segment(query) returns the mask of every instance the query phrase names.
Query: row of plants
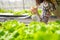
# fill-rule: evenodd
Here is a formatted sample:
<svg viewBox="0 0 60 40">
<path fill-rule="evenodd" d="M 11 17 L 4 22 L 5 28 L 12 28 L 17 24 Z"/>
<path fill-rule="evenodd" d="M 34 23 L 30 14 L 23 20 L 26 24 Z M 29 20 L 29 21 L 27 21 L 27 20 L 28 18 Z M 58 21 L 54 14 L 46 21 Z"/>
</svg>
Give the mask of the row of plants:
<svg viewBox="0 0 60 40">
<path fill-rule="evenodd" d="M 13 13 L 15 11 L 11 10 L 0 9 L 0 13 Z"/>
<path fill-rule="evenodd" d="M 15 15 L 19 15 L 26 14 L 30 16 L 31 15 L 32 15 L 30 10 L 25 10 L 27 9 L 18 11 L 10 10 L 0 9 L 0 13 L 13 13 Z M 38 9 L 38 13 L 41 14 L 42 12 L 42 10 L 40 9 Z M 50 13 L 53 15 L 54 15 L 52 12 Z"/>
<path fill-rule="evenodd" d="M 27 27 L 26 24 L 18 22 L 19 21 L 14 20 L 10 20 L 5 22 L 0 22 L 0 40 L 60 40 L 60 21 L 59 20 L 52 22 L 48 22 L 50 23 L 46 24 L 42 22 L 31 22 Z"/>
</svg>

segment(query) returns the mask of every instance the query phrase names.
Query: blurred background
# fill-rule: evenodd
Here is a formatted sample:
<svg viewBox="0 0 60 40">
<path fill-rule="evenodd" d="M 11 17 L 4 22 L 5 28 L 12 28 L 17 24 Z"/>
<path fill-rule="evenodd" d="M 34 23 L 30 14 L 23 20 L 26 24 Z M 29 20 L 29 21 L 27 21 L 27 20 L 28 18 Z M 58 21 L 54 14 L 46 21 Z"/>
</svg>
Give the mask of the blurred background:
<svg viewBox="0 0 60 40">
<path fill-rule="evenodd" d="M 35 0 L 0 0 L 0 10 L 1 8 L 5 9 L 10 10 L 8 9 L 17 10 L 28 9 L 32 6 L 35 6 Z"/>
<path fill-rule="evenodd" d="M 35 6 L 36 4 L 35 0 L 0 0 L 0 11 L 1 9 L 6 10 L 12 10 L 17 11 L 26 9 L 30 9 L 31 6 Z M 56 10 L 53 12 L 54 14 L 55 15 L 59 17 L 60 17 L 60 0 L 51 0 L 55 5 L 56 6 Z M 58 13 L 58 14 L 57 15 L 57 13 Z"/>
</svg>

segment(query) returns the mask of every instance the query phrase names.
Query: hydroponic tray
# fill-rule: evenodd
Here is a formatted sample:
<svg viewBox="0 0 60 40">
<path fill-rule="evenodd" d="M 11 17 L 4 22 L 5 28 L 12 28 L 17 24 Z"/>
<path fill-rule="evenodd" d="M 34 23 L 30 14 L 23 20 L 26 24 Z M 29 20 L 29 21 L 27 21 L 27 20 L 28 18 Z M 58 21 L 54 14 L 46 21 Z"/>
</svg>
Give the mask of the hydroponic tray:
<svg viewBox="0 0 60 40">
<path fill-rule="evenodd" d="M 15 15 L 12 13 L 0 13 L 0 18 L 3 17 L 15 17 L 24 18 L 28 18 L 31 17 L 26 14 L 19 15 Z"/>
<path fill-rule="evenodd" d="M 0 15 L 0 17 L 26 17 L 28 15 Z"/>
</svg>

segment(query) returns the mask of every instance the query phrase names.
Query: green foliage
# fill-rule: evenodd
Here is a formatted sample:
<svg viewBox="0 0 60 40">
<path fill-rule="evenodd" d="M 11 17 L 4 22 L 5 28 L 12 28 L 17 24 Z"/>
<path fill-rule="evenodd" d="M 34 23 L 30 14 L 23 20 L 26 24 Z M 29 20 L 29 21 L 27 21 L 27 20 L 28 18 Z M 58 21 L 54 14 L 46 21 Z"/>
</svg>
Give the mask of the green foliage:
<svg viewBox="0 0 60 40">
<path fill-rule="evenodd" d="M 41 15 L 42 14 L 42 10 L 40 9 L 38 9 L 38 13 Z"/>
<path fill-rule="evenodd" d="M 27 27 L 26 24 L 18 22 L 19 21 L 14 20 L 10 20 L 2 23 L 1 22 L 2 25 L 0 31 L 0 40 L 60 40 L 60 21 L 58 20 L 54 22 L 50 22 L 47 24 L 46 24 L 42 22 L 31 22 Z"/>
<path fill-rule="evenodd" d="M 8 12 L 6 10 L 2 9 L 0 9 L 0 13 L 3 13 Z"/>
<path fill-rule="evenodd" d="M 26 15 L 31 16 L 32 15 L 30 10 L 24 10 L 16 11 L 10 10 L 0 9 L 0 13 L 13 13 L 15 15 L 19 15 L 28 14 Z M 42 10 L 38 9 L 38 13 L 41 14 L 42 12 Z"/>
<path fill-rule="evenodd" d="M 15 11 L 11 10 L 7 10 L 8 13 L 13 13 Z"/>
<path fill-rule="evenodd" d="M 30 11 L 31 10 L 19 10 L 21 11 L 17 11 L 12 14 L 17 15 L 21 15 L 26 14 L 30 16 L 31 15 L 32 15 Z"/>
<path fill-rule="evenodd" d="M 15 11 L 11 10 L 0 9 L 0 13 L 13 13 Z"/>
</svg>

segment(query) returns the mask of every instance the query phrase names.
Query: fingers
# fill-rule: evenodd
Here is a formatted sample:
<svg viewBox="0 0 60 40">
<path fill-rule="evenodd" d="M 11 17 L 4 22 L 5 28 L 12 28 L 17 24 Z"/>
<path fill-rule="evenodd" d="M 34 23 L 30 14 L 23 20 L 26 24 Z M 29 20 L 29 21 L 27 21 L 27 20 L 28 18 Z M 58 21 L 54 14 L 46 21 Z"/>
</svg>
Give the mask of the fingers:
<svg viewBox="0 0 60 40">
<path fill-rule="evenodd" d="M 30 11 L 34 13 L 38 12 L 37 11 L 37 8 L 35 7 L 31 7 L 31 10 Z"/>
</svg>

